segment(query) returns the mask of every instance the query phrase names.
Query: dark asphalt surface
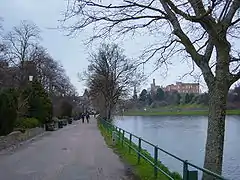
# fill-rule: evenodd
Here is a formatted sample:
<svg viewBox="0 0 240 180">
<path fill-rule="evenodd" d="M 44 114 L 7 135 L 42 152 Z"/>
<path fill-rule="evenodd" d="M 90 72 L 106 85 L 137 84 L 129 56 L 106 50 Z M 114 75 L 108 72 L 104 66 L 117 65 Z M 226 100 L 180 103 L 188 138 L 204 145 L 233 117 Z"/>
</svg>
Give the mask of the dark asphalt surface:
<svg viewBox="0 0 240 180">
<path fill-rule="evenodd" d="M 107 147 L 97 127 L 96 120 L 91 118 L 90 124 L 83 124 L 78 121 L 73 124 L 56 131 L 47 134 L 29 143 L 27 143 L 14 152 L 0 152 L 0 180 L 113 180 L 128 179 L 125 175 L 125 168 L 123 164 L 119 159 L 117 155 L 114 154 L 112 150 Z"/>
</svg>

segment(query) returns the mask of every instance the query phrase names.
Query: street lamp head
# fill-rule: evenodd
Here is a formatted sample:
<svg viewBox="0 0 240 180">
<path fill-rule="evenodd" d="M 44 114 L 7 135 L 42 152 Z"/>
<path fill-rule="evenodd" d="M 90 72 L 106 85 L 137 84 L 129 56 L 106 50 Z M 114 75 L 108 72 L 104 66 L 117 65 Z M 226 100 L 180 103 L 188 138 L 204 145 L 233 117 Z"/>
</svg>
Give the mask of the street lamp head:
<svg viewBox="0 0 240 180">
<path fill-rule="evenodd" d="M 33 76 L 30 75 L 29 77 L 29 81 L 32 82 L 33 80 Z"/>
</svg>

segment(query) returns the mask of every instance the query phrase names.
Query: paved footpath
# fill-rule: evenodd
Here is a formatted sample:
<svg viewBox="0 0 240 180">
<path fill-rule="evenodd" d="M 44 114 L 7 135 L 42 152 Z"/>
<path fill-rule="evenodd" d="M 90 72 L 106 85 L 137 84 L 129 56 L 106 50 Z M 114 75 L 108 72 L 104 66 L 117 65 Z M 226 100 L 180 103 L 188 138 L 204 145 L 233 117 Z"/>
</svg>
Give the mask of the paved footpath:
<svg viewBox="0 0 240 180">
<path fill-rule="evenodd" d="M 0 152 L 0 180 L 125 180 L 130 179 L 125 175 L 126 170 L 123 164 L 119 159 L 117 155 L 114 154 L 112 150 L 108 148 L 97 127 L 96 119 L 91 119 L 89 124 L 83 124 L 79 121 L 73 123 L 75 123 L 57 131 L 52 132 L 28 144 L 23 145 L 22 147 L 14 152 Z"/>
</svg>

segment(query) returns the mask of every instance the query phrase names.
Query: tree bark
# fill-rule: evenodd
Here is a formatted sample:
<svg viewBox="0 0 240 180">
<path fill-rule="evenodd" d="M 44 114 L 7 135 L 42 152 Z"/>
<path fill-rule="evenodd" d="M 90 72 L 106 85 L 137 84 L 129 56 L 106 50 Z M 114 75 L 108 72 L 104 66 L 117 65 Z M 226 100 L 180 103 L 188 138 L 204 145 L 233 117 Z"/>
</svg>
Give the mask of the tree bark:
<svg viewBox="0 0 240 180">
<path fill-rule="evenodd" d="M 109 107 L 108 109 L 107 120 L 111 120 L 111 108 Z"/>
<path fill-rule="evenodd" d="M 110 100 L 107 101 L 106 112 L 106 116 L 107 120 L 110 120 L 111 118 L 111 104 Z"/>
<path fill-rule="evenodd" d="M 222 170 L 223 153 L 224 139 L 225 126 L 226 106 L 226 101 L 227 93 L 220 89 L 215 89 L 211 91 L 213 92 L 209 92 L 210 98 L 209 107 L 208 126 L 207 135 L 207 139 L 205 151 L 205 157 L 204 168 L 205 168 L 218 174 L 221 174 Z M 209 176 L 204 176 L 203 180 L 210 180 L 214 179 L 213 177 Z"/>
<path fill-rule="evenodd" d="M 225 52 L 221 50 L 217 52 L 218 62 L 216 66 L 214 84 L 208 85 L 209 91 L 209 108 L 208 123 L 207 138 L 205 150 L 205 155 L 204 168 L 221 175 L 222 171 L 223 156 L 224 142 L 225 127 L 226 107 L 227 96 L 230 85 L 228 76 L 229 68 L 226 64 L 228 61 L 228 56 L 229 54 Z M 208 175 L 204 172 L 203 179 L 206 180 L 210 180 L 217 179 L 212 176 Z"/>
</svg>

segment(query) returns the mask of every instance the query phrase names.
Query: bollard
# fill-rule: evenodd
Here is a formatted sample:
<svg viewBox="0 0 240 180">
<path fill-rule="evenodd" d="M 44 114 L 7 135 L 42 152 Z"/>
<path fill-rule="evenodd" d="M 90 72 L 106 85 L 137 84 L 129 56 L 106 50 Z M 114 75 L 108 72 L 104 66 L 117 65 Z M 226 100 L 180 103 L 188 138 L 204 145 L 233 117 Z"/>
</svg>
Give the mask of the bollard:
<svg viewBox="0 0 240 180">
<path fill-rule="evenodd" d="M 118 135 L 118 142 L 120 142 L 121 138 L 121 128 L 119 128 Z"/>
<path fill-rule="evenodd" d="M 139 138 L 138 141 L 138 164 L 140 163 L 140 159 L 141 155 L 140 157 L 141 149 L 141 138 Z"/>
<path fill-rule="evenodd" d="M 158 167 L 158 147 L 156 146 L 154 146 L 154 177 L 157 178 L 158 172 L 157 165 Z"/>
<path fill-rule="evenodd" d="M 188 180 L 188 161 L 186 161 L 188 160 L 184 161 L 183 166 L 183 180 Z"/>
<path fill-rule="evenodd" d="M 132 139 L 132 134 L 130 134 L 130 138 L 129 141 L 130 139 L 129 146 L 129 153 L 131 153 L 131 149 Z"/>
<path fill-rule="evenodd" d="M 122 139 L 122 148 L 124 144 L 124 140 L 125 130 L 123 130 Z"/>
</svg>

